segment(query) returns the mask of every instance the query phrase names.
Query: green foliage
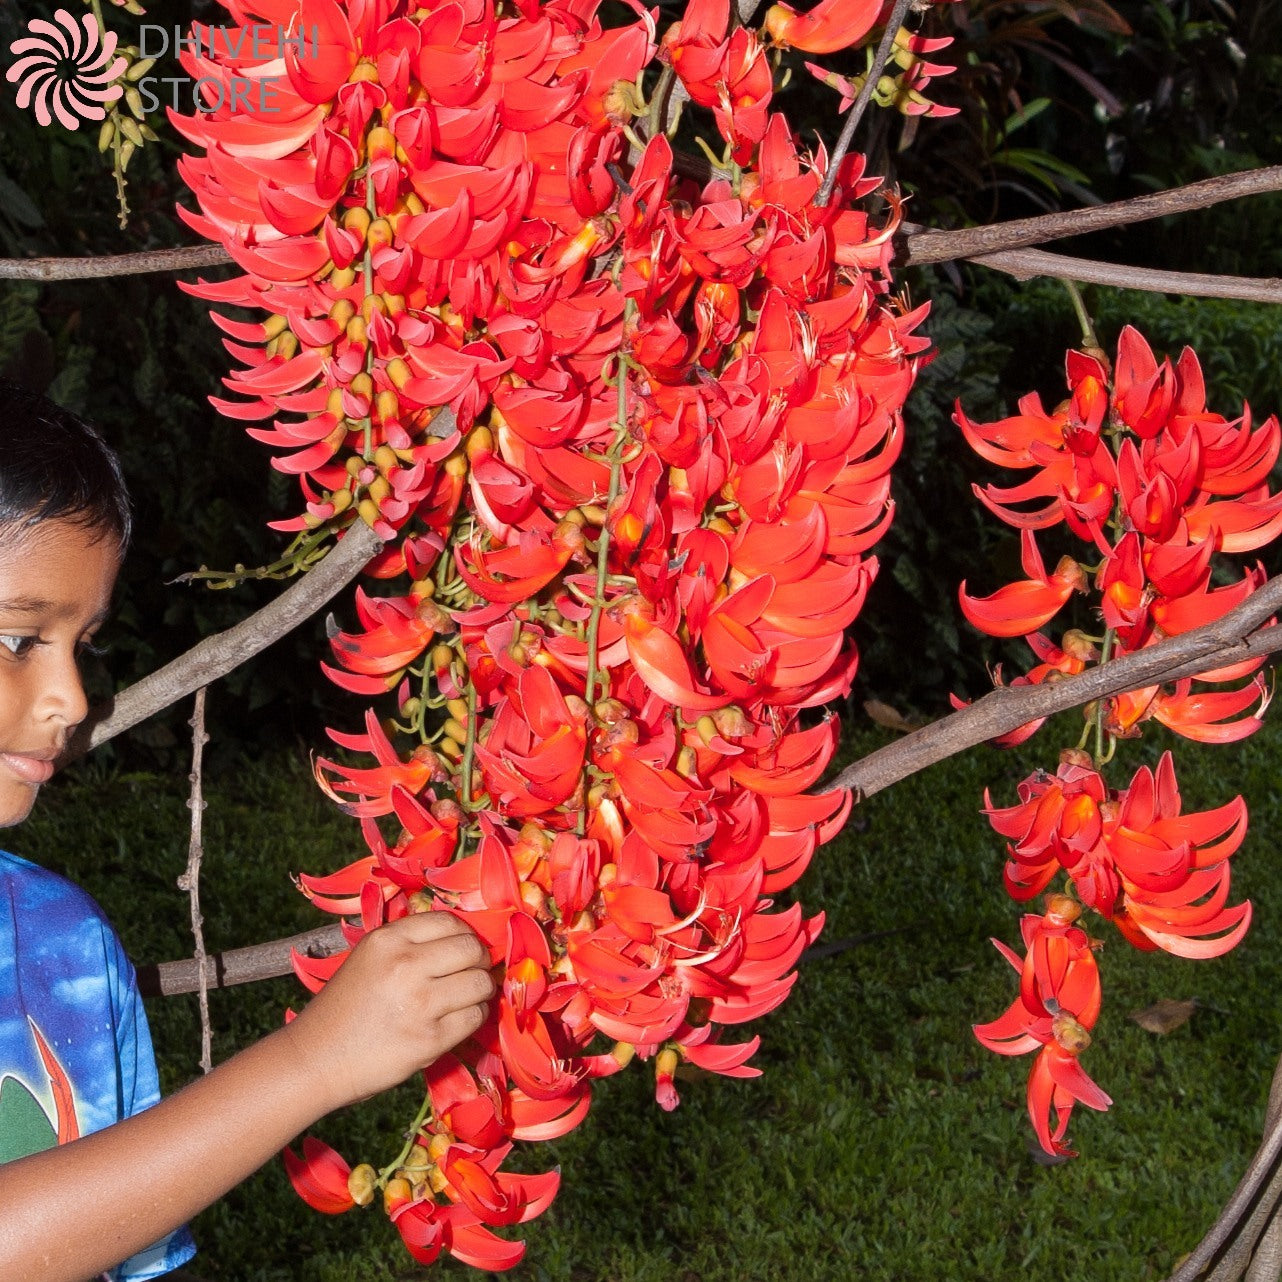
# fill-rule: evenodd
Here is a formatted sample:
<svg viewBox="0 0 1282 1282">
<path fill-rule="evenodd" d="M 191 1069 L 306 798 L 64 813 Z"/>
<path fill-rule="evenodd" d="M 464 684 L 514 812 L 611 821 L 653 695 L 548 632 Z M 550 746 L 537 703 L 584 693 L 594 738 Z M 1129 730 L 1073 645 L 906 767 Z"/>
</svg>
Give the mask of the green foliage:
<svg viewBox="0 0 1282 1282">
<path fill-rule="evenodd" d="M 1102 345 L 1112 354 L 1121 328 L 1130 323 L 1144 335 L 1160 359 L 1163 354 L 1175 359 L 1186 345 L 1194 348 L 1203 367 L 1210 407 L 1232 418 L 1241 412 L 1242 402 L 1250 403 L 1256 422 L 1282 409 L 1282 346 L 1276 305 L 1190 297 L 1177 298 L 1147 292 L 1083 286 L 1084 297 Z M 1001 384 L 1017 394 L 1040 387 L 1049 406 L 1064 396 L 1064 350 L 1080 340 L 1064 285 L 1052 280 L 1035 280 L 1019 286 L 974 268 L 974 305 L 993 319 L 995 338 L 1004 343 L 1010 356 L 1000 369 Z"/>
<path fill-rule="evenodd" d="M 1272 726 L 1244 745 L 1219 750 L 1181 743 L 1179 772 L 1188 808 L 1220 804 L 1240 788 L 1252 804 L 1252 833 L 1235 859 L 1234 897 L 1251 896 L 1257 912 L 1249 939 L 1226 959 L 1199 963 L 1134 952 L 1110 931 L 1101 961 L 1106 1006 L 1084 1066 L 1117 1101 L 1108 1115 L 1075 1115 L 1076 1162 L 1047 1168 L 1033 1160 L 1022 1096 L 1027 1062 L 987 1055 L 969 1034 L 970 1022 L 995 1017 L 1014 996 L 1015 978 L 987 939 L 1016 940 L 1019 911 L 1000 888 L 1001 845 L 978 813 L 983 788 L 1008 801 L 1017 782 L 1073 733 L 1070 714 L 1015 755 L 984 749 L 935 767 L 864 804 L 799 885 L 801 901 L 829 912 L 823 941 L 859 940 L 834 956 L 805 963 L 788 1004 L 744 1033 L 763 1035 L 757 1081 L 684 1080 L 676 1114 L 659 1112 L 642 1066 L 601 1084 L 593 1114 L 573 1136 L 522 1153 L 529 1169 L 560 1163 L 566 1183 L 551 1211 L 525 1229 L 531 1253 L 513 1278 L 605 1282 L 956 1279 L 960 1281 L 1163 1278 L 1214 1217 L 1258 1140 L 1271 1065 L 1278 1052 L 1277 954 L 1282 941 L 1282 884 L 1274 874 L 1267 835 L 1282 822 L 1282 734 Z M 70 873 L 102 900 L 135 957 L 150 961 L 189 954 L 185 901 L 173 884 L 184 864 L 188 821 L 180 778 L 117 773 L 91 763 L 51 786 L 35 816 L 10 839 L 23 854 Z M 313 925 L 319 919 L 288 883 L 289 871 L 333 869 L 356 854 L 356 828 L 321 801 L 299 762 L 273 756 L 259 770 L 209 780 L 202 899 L 210 948 L 233 947 Z M 357 1282 L 418 1277 L 377 1209 L 329 1220 L 305 1208 L 274 1163 L 195 1222 L 201 1253 L 192 1270 L 214 1282 Z M 278 1026 L 284 1006 L 302 998 L 290 980 L 212 994 L 216 1060 Z M 388 1152 L 412 1103 L 412 1086 L 325 1121 L 316 1130 L 352 1157 Z M 194 997 L 149 1002 L 167 1090 L 195 1074 L 198 1042 Z M 1139 1030 L 1126 1015 L 1165 996 L 1201 1002 L 1191 1022 L 1163 1039 Z M 1151 738 L 1122 748 L 1129 766 L 1155 760 L 1164 742 Z M 847 747 L 851 756 L 883 742 L 866 732 Z M 447 1263 L 439 1277 L 473 1276 Z"/>
</svg>

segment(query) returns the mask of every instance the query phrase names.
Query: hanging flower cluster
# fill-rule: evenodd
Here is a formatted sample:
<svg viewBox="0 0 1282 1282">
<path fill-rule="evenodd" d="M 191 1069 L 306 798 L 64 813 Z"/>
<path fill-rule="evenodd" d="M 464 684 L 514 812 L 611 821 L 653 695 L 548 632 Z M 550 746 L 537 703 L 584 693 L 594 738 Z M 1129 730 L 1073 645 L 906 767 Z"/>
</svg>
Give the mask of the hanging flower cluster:
<svg viewBox="0 0 1282 1282">
<path fill-rule="evenodd" d="M 1069 399 L 1048 414 L 1035 394 L 1020 401 L 1019 415 L 990 424 L 973 424 L 958 407 L 955 419 L 973 450 L 990 462 L 1034 473 L 1019 486 L 975 488 L 985 506 L 1021 532 L 1025 578 L 980 599 L 960 590 L 961 607 L 969 622 L 993 636 L 1026 638 L 1040 663 L 1011 684 L 1052 681 L 1214 621 L 1246 599 L 1265 579 L 1258 563 L 1235 581 L 1212 586 L 1216 553 L 1257 550 L 1282 532 L 1282 495 L 1269 492 L 1268 477 L 1282 442 L 1276 418 L 1254 426 L 1248 410 L 1232 422 L 1207 409 L 1202 372 L 1192 350 L 1159 364 L 1143 337 L 1126 327 L 1111 372 L 1103 351 L 1068 353 Z M 1124 788 L 1109 787 L 1102 772 L 1120 739 L 1135 737 L 1150 718 L 1191 740 L 1225 743 L 1258 730 L 1268 697 L 1257 657 L 1190 677 L 1106 698 L 1088 706 L 1081 742 L 1063 751 L 1055 774 L 1039 771 L 1020 784 L 1018 805 L 998 807 L 985 795 L 985 814 L 1007 842 L 1006 888 L 1017 901 L 1029 900 L 1065 872 L 1072 897 L 1053 894 L 1045 916 L 1024 918 L 1025 960 L 997 945 L 1021 972 L 1021 996 L 1002 1018 L 974 1030 L 983 1044 L 1005 1055 L 1040 1049 L 1028 1085 L 1028 1107 L 1039 1139 L 1047 1152 L 1069 1154 L 1063 1141 L 1074 1102 L 1103 1110 L 1110 1101 L 1075 1063 L 1099 1011 L 1100 989 L 1091 942 L 1075 922 L 1084 905 L 1114 923 L 1131 944 L 1191 958 L 1219 957 L 1239 943 L 1250 922 L 1250 902 L 1230 906 L 1230 859 L 1246 834 L 1247 813 L 1241 797 L 1206 813 L 1183 813 L 1171 753 L 1164 753 L 1156 770 L 1142 766 Z M 1076 593 L 1085 593 L 1098 591 L 1102 636 L 1070 628 L 1055 642 L 1043 630 Z M 1065 555 L 1048 574 L 1033 533 L 1062 522 L 1089 547 L 1090 564 Z M 1037 720 L 997 741 L 1007 745 L 1024 741 L 1042 725 Z"/>
<path fill-rule="evenodd" d="M 300 477 L 307 510 L 285 526 L 308 542 L 362 518 L 389 542 L 369 571 L 391 591 L 356 594 L 357 628 L 332 631 L 332 679 L 362 697 L 395 699 L 394 718 L 369 708 L 362 732 L 330 735 L 366 761 L 319 760 L 321 786 L 361 823 L 369 853 L 335 874 L 299 878 L 317 906 L 343 916 L 348 941 L 406 912 L 451 911 L 487 944 L 502 984 L 492 1019 L 471 1044 L 426 1071 L 427 1095 L 400 1154 L 383 1169 L 349 1164 L 315 1139 L 287 1161 L 296 1189 L 322 1212 L 381 1201 L 416 1261 L 447 1251 L 480 1268 L 510 1267 L 524 1248 L 489 1231 L 530 1219 L 552 1200 L 558 1176 L 516 1176 L 499 1169 L 514 1140 L 555 1138 L 587 1115 L 592 1081 L 638 1058 L 652 1062 L 659 1105 L 675 1108 L 680 1067 L 745 1077 L 758 1040 L 725 1040 L 726 1031 L 778 1006 L 822 920 L 773 903 L 843 824 L 851 799 L 842 791 L 810 795 L 836 748 L 836 720 L 801 716 L 849 690 L 858 656 L 845 637 L 877 569 L 869 550 L 892 519 L 888 473 L 902 446 L 901 408 L 927 342 L 913 332 L 923 317 L 888 292 L 896 202 L 878 227 L 853 203 L 877 189 L 857 156 L 841 161 L 831 202 L 817 200 L 830 160 L 804 150 L 769 105 L 784 44 L 824 53 L 867 37 L 880 6 L 867 0 L 824 0 L 821 44 L 787 32 L 732 26 L 727 0 L 702 1 L 660 38 L 650 13 L 604 28 L 594 1 L 410 0 L 226 0 L 236 22 L 278 21 L 313 42 L 271 62 L 187 56 L 189 73 L 227 83 L 221 107 L 174 124 L 206 153 L 181 165 L 200 207 L 188 223 L 229 250 L 245 275 L 194 289 L 211 302 L 265 309 L 265 322 L 219 320 L 240 367 L 219 407 L 279 451 L 274 466 Z M 699 182 L 670 150 L 664 104 L 680 90 L 711 112 L 726 152 Z M 283 77 L 268 113 L 237 105 L 230 85 L 242 77 Z M 343 955 L 295 964 L 314 992 L 342 965 Z"/>
</svg>

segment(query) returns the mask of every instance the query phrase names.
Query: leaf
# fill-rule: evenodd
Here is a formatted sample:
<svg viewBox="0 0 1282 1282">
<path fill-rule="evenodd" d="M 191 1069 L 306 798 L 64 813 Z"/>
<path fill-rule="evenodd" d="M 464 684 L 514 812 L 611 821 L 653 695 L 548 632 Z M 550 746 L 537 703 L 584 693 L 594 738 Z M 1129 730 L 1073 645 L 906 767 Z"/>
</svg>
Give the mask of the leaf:
<svg viewBox="0 0 1282 1282">
<path fill-rule="evenodd" d="M 1158 1035 L 1167 1035 L 1182 1026 L 1190 1020 L 1197 1006 L 1196 999 L 1180 1000 L 1165 998 L 1145 1008 L 1131 1012 L 1129 1018 L 1146 1031 Z"/>
<path fill-rule="evenodd" d="M 868 699 L 863 704 L 865 712 L 874 723 L 882 727 L 901 733 L 908 733 L 918 728 L 917 724 L 904 717 L 896 708 L 884 702 L 874 699 Z"/>
<path fill-rule="evenodd" d="M 0 174 L 0 211 L 10 217 L 20 226 L 30 229 L 38 229 L 44 227 L 44 219 L 39 209 L 27 194 L 12 179 Z"/>
<path fill-rule="evenodd" d="M 1003 126 L 1003 135 L 1007 137 L 1015 132 L 1044 111 L 1052 103 L 1049 98 L 1042 97 L 1031 100 L 1025 106 L 1008 117 Z"/>
</svg>

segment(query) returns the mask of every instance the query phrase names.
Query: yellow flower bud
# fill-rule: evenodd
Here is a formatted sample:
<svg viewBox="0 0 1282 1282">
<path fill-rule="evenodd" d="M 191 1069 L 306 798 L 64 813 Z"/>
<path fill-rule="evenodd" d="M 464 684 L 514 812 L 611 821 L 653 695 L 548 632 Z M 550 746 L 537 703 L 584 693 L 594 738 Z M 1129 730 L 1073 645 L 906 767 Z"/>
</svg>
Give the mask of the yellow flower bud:
<svg viewBox="0 0 1282 1282">
<path fill-rule="evenodd" d="M 373 1202 L 377 1186 L 377 1173 L 369 1163 L 362 1163 L 352 1169 L 347 1180 L 348 1190 L 355 1204 L 364 1207 Z"/>
</svg>

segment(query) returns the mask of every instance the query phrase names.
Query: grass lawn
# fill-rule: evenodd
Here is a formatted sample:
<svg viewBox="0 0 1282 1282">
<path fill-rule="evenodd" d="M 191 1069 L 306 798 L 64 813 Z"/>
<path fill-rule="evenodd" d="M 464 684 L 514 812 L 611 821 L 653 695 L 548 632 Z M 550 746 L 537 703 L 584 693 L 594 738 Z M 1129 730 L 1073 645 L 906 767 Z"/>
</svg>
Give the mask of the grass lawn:
<svg viewBox="0 0 1282 1282">
<path fill-rule="evenodd" d="M 1028 1060 L 1003 1060 L 980 1049 L 968 1026 L 996 1016 L 1014 996 L 1014 975 L 987 941 L 993 934 L 1015 943 L 1019 912 L 1000 889 L 1001 846 L 977 812 L 986 783 L 1004 803 L 1033 766 L 1053 763 L 1061 735 L 1053 725 L 1017 754 L 982 749 L 928 771 L 857 808 L 844 835 L 821 852 L 797 890 L 806 905 L 828 912 L 824 941 L 863 938 L 837 954 L 805 963 L 791 1000 L 760 1024 L 762 1079 L 685 1081 L 680 1110 L 666 1116 L 653 1104 L 650 1074 L 641 1065 L 598 1086 L 592 1115 L 577 1132 L 551 1145 L 527 1146 L 520 1159 L 532 1170 L 560 1164 L 565 1184 L 551 1211 L 526 1228 L 528 1258 L 510 1277 L 578 1282 L 739 1282 L 743 1280 L 1162 1279 L 1208 1226 L 1257 1143 L 1270 1074 L 1282 1044 L 1282 884 L 1269 833 L 1282 829 L 1282 728 L 1274 726 L 1244 745 L 1214 749 L 1179 743 L 1176 763 L 1187 808 L 1208 808 L 1244 791 L 1251 808 L 1251 832 L 1235 860 L 1234 901 L 1248 895 L 1257 907 L 1249 938 L 1228 958 L 1199 963 L 1133 951 L 1110 929 L 1101 964 L 1106 1004 L 1084 1067 L 1116 1100 L 1107 1115 L 1078 1110 L 1071 1130 L 1080 1158 L 1051 1168 L 1035 1161 L 1022 1096 Z M 72 876 L 99 898 L 139 961 L 190 955 L 186 902 L 173 883 L 186 862 L 185 779 L 108 773 L 90 763 L 46 790 L 36 816 L 7 839 L 15 850 Z M 203 899 L 209 948 L 236 947 L 319 924 L 287 874 L 332 869 L 355 857 L 360 834 L 315 792 L 300 754 L 208 779 Z M 220 1282 L 359 1282 L 419 1275 L 379 1211 L 321 1218 L 298 1202 L 276 1162 L 196 1221 L 199 1275 Z M 273 1028 L 302 990 L 288 979 L 211 995 L 217 1060 Z M 316 1130 L 353 1160 L 386 1161 L 417 1102 L 412 1087 L 325 1121 Z M 164 1085 L 172 1091 L 198 1071 L 195 997 L 149 1003 Z M 1164 1038 L 1142 1031 L 1127 1014 L 1162 997 L 1199 999 L 1192 1021 Z M 1166 741 L 1155 735 L 1120 750 L 1124 769 L 1155 760 Z M 871 730 L 852 734 L 848 754 L 885 741 Z M 472 1273 L 451 1263 L 436 1266 L 446 1278 Z"/>
</svg>

